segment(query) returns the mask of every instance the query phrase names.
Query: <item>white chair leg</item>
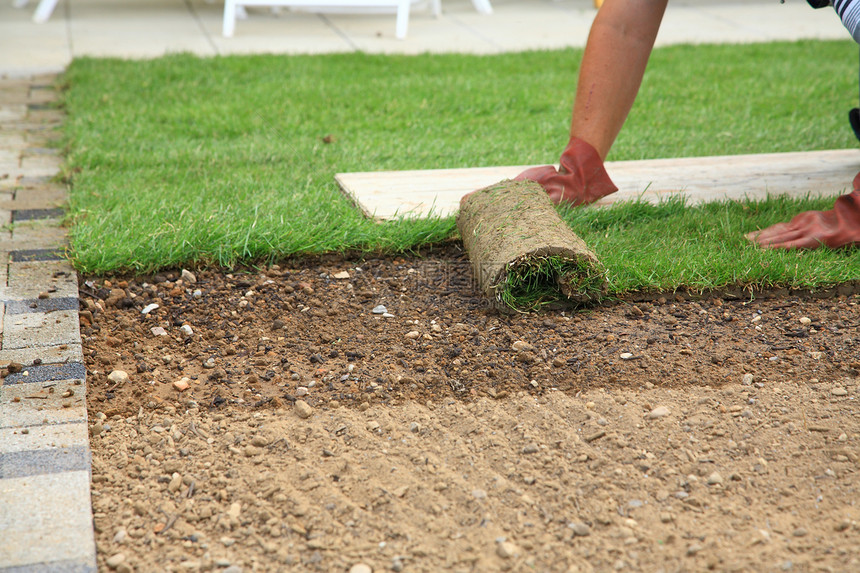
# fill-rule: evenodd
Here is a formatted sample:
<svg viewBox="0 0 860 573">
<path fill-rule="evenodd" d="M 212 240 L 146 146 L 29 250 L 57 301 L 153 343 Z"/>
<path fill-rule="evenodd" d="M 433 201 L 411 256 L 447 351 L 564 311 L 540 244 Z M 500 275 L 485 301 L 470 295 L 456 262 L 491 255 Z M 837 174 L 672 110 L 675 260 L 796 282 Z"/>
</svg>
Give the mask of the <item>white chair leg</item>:
<svg viewBox="0 0 860 573">
<path fill-rule="evenodd" d="M 58 0 L 41 0 L 33 16 L 33 21 L 37 23 L 42 23 L 47 21 L 50 17 L 57 4 Z"/>
<path fill-rule="evenodd" d="M 478 12 L 484 14 L 492 14 L 493 10 L 489 0 L 472 0 L 473 5 Z"/>
<path fill-rule="evenodd" d="M 410 7 L 410 0 L 402 0 L 398 3 L 396 18 L 396 39 L 404 39 L 407 34 L 409 17 Z"/>
<path fill-rule="evenodd" d="M 442 13 L 441 4 L 441 0 L 431 0 L 431 10 L 434 17 L 439 18 Z"/>
<path fill-rule="evenodd" d="M 237 8 L 235 0 L 225 0 L 223 19 L 222 35 L 225 37 L 232 37 L 234 33 Z"/>
<path fill-rule="evenodd" d="M 13 7 L 16 8 L 23 8 L 28 2 L 28 0 L 14 0 L 13 3 Z"/>
</svg>

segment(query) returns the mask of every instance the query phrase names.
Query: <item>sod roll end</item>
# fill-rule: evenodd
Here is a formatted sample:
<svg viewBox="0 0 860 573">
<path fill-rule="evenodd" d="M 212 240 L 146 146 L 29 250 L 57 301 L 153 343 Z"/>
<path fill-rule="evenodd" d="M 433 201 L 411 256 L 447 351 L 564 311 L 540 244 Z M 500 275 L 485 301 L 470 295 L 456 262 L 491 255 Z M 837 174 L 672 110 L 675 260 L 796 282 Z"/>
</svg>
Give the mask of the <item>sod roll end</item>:
<svg viewBox="0 0 860 573">
<path fill-rule="evenodd" d="M 471 262 L 473 273 L 481 291 L 501 310 L 529 312 L 553 305 L 566 304 L 580 305 L 599 300 L 606 291 L 605 271 L 595 255 L 586 245 L 562 220 L 542 187 L 535 182 L 506 180 L 474 192 L 462 200 L 457 220 L 458 228 Z"/>
</svg>

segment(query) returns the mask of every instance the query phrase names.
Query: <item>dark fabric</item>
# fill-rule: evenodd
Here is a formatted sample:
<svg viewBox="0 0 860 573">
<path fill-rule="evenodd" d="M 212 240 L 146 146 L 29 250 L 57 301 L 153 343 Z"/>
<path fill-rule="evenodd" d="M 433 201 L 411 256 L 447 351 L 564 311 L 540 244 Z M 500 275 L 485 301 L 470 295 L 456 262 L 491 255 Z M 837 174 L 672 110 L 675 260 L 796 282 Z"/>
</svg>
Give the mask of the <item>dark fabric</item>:
<svg viewBox="0 0 860 573">
<path fill-rule="evenodd" d="M 830 0 L 807 0 L 808 2 L 813 8 L 818 9 L 826 7 L 830 5 L 831 4 Z"/>
</svg>

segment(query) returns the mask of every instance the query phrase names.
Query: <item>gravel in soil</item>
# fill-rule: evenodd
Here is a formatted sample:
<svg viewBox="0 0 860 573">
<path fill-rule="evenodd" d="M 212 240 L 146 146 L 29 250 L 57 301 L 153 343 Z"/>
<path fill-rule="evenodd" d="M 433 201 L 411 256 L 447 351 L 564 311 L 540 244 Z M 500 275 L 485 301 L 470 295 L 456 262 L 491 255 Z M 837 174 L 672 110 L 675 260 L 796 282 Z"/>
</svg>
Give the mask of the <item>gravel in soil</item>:
<svg viewBox="0 0 860 573">
<path fill-rule="evenodd" d="M 858 393 L 860 296 L 707 297 L 696 301 L 668 294 L 648 301 L 625 301 L 580 311 L 553 311 L 538 315 L 502 315 L 489 308 L 473 287 L 468 261 L 451 248 L 421 258 L 301 261 L 256 271 L 178 271 L 155 276 L 85 280 L 80 296 L 93 454 L 93 500 L 100 568 L 121 571 L 604 571 L 759 570 L 840 571 L 859 570 L 860 510 L 856 505 L 860 434 L 856 397 Z"/>
</svg>

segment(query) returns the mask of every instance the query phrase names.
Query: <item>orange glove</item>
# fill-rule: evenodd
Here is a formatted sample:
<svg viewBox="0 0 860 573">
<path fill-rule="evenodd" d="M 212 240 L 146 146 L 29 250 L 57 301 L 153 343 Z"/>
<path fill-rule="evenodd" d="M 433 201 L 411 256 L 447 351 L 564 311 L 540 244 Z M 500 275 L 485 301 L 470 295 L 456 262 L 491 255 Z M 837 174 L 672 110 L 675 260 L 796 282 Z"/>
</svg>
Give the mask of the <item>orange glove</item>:
<svg viewBox="0 0 860 573">
<path fill-rule="evenodd" d="M 860 173 L 853 180 L 854 191 L 837 199 L 833 209 L 826 211 L 812 211 L 804 212 L 796 216 L 789 223 L 780 223 L 763 230 L 750 233 L 745 237 L 764 248 L 782 248 L 789 249 L 798 248 L 813 249 L 823 246 L 834 248 L 860 244 Z"/>
<path fill-rule="evenodd" d="M 588 142 L 572 136 L 560 159 L 560 166 L 558 170 L 553 166 L 545 166 L 528 169 L 516 177 L 515 180 L 530 180 L 539 183 L 547 192 L 554 204 L 566 202 L 575 206 L 591 203 L 618 190 L 605 170 L 602 160 L 596 150 Z"/>
</svg>

